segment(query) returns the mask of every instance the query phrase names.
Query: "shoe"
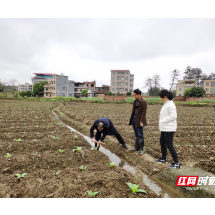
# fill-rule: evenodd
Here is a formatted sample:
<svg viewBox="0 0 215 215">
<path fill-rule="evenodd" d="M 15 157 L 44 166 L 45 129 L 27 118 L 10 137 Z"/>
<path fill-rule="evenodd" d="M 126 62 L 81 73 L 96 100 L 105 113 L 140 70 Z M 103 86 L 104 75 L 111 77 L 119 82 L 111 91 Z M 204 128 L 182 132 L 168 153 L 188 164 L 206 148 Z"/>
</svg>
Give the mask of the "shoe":
<svg viewBox="0 0 215 215">
<path fill-rule="evenodd" d="M 181 166 L 179 162 L 177 162 L 177 163 L 173 161 L 173 163 L 169 166 L 167 167 L 170 168 L 174 169 L 177 168 L 181 168 Z"/>
<path fill-rule="evenodd" d="M 157 160 L 155 160 L 155 162 L 160 163 L 166 163 L 164 164 L 168 163 L 166 159 L 160 158 Z"/>
<path fill-rule="evenodd" d="M 143 154 L 144 140 L 145 139 L 140 139 L 139 144 L 140 142 L 140 147 L 139 154 L 142 155 Z"/>
<path fill-rule="evenodd" d="M 139 143 L 139 138 L 137 137 L 135 137 L 135 147 L 129 151 L 139 151 L 140 148 Z"/>
<path fill-rule="evenodd" d="M 122 144 L 122 146 L 124 149 L 128 149 L 127 145 L 125 144 L 126 143 Z"/>
</svg>

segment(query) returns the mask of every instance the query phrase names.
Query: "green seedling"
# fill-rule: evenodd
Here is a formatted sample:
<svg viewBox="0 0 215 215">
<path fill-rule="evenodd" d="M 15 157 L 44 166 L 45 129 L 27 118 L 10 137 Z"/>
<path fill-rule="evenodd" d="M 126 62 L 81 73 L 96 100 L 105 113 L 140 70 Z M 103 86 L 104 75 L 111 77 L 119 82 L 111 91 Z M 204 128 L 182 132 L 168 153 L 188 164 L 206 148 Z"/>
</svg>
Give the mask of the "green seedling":
<svg viewBox="0 0 215 215">
<path fill-rule="evenodd" d="M 73 152 L 78 151 L 79 151 L 83 148 L 82 147 L 78 147 L 75 149 L 73 149 Z"/>
<path fill-rule="evenodd" d="M 40 117 L 35 116 L 35 119 L 38 119 Z"/>
<path fill-rule="evenodd" d="M 11 154 L 7 153 L 8 154 L 4 155 L 7 159 L 8 158 L 12 156 Z"/>
<path fill-rule="evenodd" d="M 135 194 L 138 192 L 148 193 L 144 190 L 140 189 L 138 189 L 139 185 L 134 184 L 130 183 L 127 183 L 127 184 L 129 187 L 132 193 Z"/>
<path fill-rule="evenodd" d="M 37 125 L 36 127 L 38 128 L 40 126 Z"/>
<path fill-rule="evenodd" d="M 79 136 L 75 135 L 75 139 L 78 139 L 78 137 Z"/>
<path fill-rule="evenodd" d="M 50 124 L 48 127 L 52 127 Z"/>
<path fill-rule="evenodd" d="M 24 134 L 27 132 L 20 132 Z"/>
<path fill-rule="evenodd" d="M 59 151 L 61 154 L 64 150 L 59 149 Z"/>
<path fill-rule="evenodd" d="M 18 177 L 16 178 L 24 178 L 27 174 L 28 173 L 25 173 L 21 174 L 16 174 L 14 175 Z"/>
<path fill-rule="evenodd" d="M 34 153 L 33 154 L 33 155 L 37 155 L 38 152 Z"/>
<path fill-rule="evenodd" d="M 115 163 L 114 162 L 110 162 L 110 166 L 113 167 L 115 166 Z"/>
<path fill-rule="evenodd" d="M 207 146 L 203 145 L 204 148 Z"/>
<path fill-rule="evenodd" d="M 56 124 L 61 125 L 63 125 L 59 122 Z"/>
<path fill-rule="evenodd" d="M 20 142 L 22 140 L 20 139 L 13 139 L 17 142 Z"/>
<path fill-rule="evenodd" d="M 51 137 L 54 139 L 59 139 L 53 136 Z"/>
<path fill-rule="evenodd" d="M 33 139 L 33 141 L 37 141 L 37 139 Z"/>
<path fill-rule="evenodd" d="M 10 127 L 10 129 L 13 129 L 13 127 Z"/>
<path fill-rule="evenodd" d="M 68 130 L 72 133 L 74 131 L 70 130 Z"/>
<path fill-rule="evenodd" d="M 45 119 L 43 119 L 43 122 L 47 120 Z"/>
<path fill-rule="evenodd" d="M 12 134 L 10 133 L 6 133 L 6 135 Z"/>
<path fill-rule="evenodd" d="M 58 172 L 54 173 L 56 172 L 53 172 L 54 175 L 58 175 L 60 172 L 59 170 Z"/>
<path fill-rule="evenodd" d="M 87 192 L 90 196 L 91 197 L 95 197 L 96 196 L 98 192 L 87 191 Z"/>
<path fill-rule="evenodd" d="M 99 149 L 96 147 L 94 147 L 94 150 L 97 151 Z"/>
<path fill-rule="evenodd" d="M 131 131 L 131 133 L 134 133 L 134 131 Z"/>
<path fill-rule="evenodd" d="M 36 132 L 36 134 L 39 134 L 39 132 Z"/>
<path fill-rule="evenodd" d="M 84 167 L 82 164 L 79 168 L 84 171 L 85 171 L 87 167 Z"/>
</svg>

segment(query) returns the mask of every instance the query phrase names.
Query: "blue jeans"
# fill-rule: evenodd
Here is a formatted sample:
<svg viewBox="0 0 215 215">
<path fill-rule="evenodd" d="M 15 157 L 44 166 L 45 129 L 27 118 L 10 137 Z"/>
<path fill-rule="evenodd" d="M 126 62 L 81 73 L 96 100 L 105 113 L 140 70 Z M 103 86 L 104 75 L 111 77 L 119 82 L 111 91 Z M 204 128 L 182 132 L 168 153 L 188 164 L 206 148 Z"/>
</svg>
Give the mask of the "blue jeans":
<svg viewBox="0 0 215 215">
<path fill-rule="evenodd" d="M 132 119 L 132 124 L 135 135 L 135 137 L 137 137 L 143 140 L 144 140 L 143 127 L 139 127 L 135 128 L 135 115 Z"/>
</svg>

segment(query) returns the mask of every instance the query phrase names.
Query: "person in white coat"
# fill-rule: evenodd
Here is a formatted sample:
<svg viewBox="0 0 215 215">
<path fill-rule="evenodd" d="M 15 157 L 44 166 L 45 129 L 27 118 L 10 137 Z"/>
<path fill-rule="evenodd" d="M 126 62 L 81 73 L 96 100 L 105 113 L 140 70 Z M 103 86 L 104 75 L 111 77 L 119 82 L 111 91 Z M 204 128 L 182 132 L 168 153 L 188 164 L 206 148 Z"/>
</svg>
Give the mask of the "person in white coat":
<svg viewBox="0 0 215 215">
<path fill-rule="evenodd" d="M 161 131 L 160 140 L 161 149 L 162 157 L 155 161 L 158 163 L 167 163 L 166 156 L 167 152 L 167 148 L 168 148 L 170 152 L 173 159 L 173 161 L 169 168 L 180 168 L 181 166 L 178 160 L 177 152 L 176 151 L 173 145 L 173 138 L 175 131 L 176 133 L 177 125 L 177 114 L 176 107 L 173 101 L 172 102 L 173 97 L 172 93 L 166 90 L 161 90 L 159 93 L 160 98 L 163 103 L 164 101 L 164 104 L 161 109 L 159 119 L 159 130 Z"/>
</svg>

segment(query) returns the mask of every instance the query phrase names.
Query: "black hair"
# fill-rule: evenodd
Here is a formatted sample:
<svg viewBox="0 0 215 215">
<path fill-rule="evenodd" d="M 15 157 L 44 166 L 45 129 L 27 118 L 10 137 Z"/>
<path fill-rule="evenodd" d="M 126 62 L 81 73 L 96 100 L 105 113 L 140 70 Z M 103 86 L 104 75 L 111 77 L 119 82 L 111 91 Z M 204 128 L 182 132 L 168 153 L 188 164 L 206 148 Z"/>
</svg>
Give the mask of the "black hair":
<svg viewBox="0 0 215 215">
<path fill-rule="evenodd" d="M 140 94 L 141 96 L 141 91 L 139 89 L 135 89 L 133 92 L 138 95 Z"/>
<path fill-rule="evenodd" d="M 105 128 L 105 124 L 103 122 L 99 122 L 97 125 L 97 127 L 99 127 L 102 128 L 100 127 Z"/>
<path fill-rule="evenodd" d="M 167 90 L 162 90 L 159 92 L 159 96 L 162 98 L 166 97 L 165 96 L 170 100 L 174 99 L 173 98 L 173 96 L 172 92 L 171 92 Z"/>
</svg>

